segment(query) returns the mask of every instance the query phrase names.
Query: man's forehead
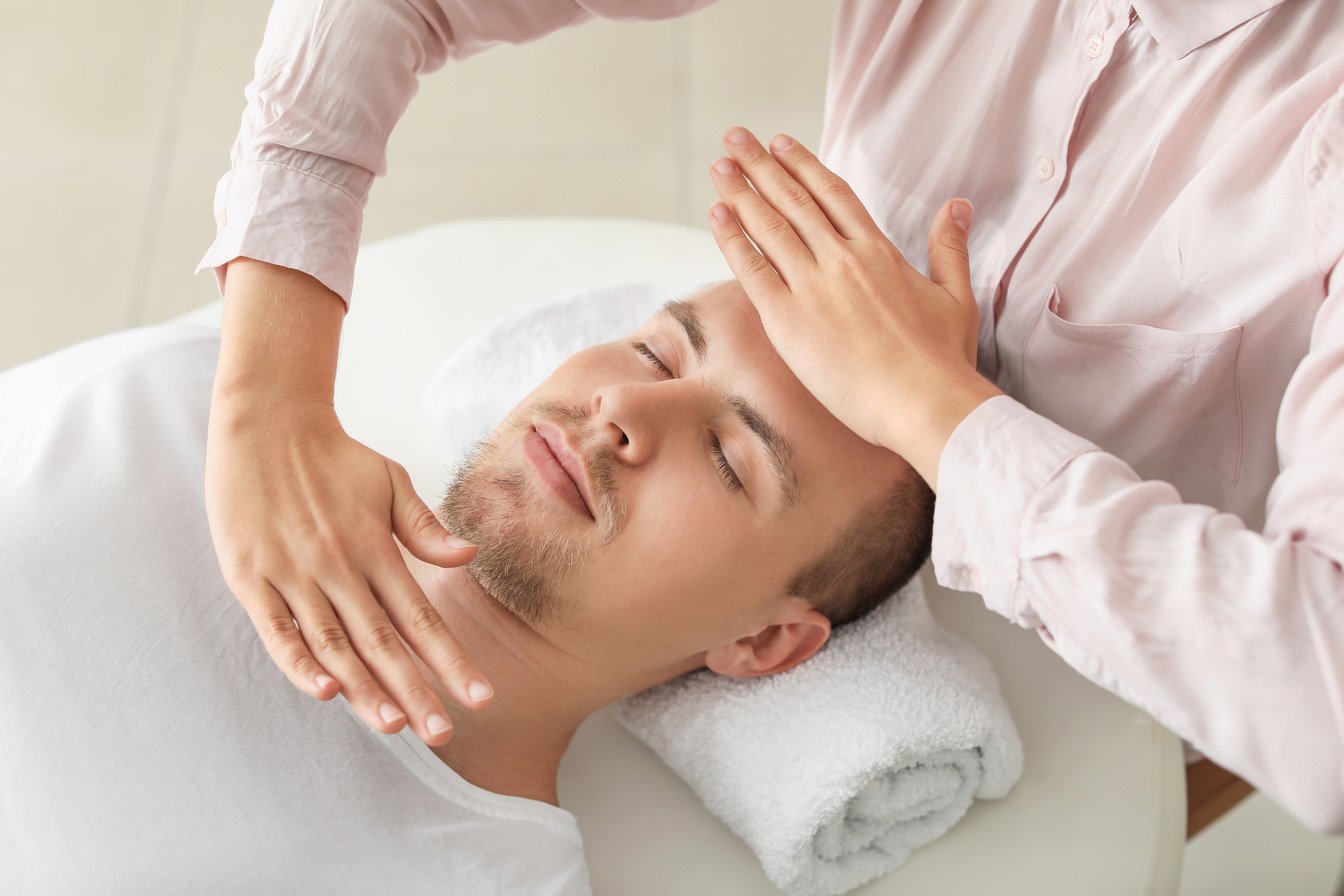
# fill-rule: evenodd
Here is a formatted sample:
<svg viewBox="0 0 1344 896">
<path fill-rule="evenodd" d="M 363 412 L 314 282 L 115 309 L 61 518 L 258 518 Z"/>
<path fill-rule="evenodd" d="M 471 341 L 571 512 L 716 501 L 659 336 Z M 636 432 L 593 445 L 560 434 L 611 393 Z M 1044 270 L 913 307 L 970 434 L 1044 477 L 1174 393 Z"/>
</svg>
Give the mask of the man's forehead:
<svg viewBox="0 0 1344 896">
<path fill-rule="evenodd" d="M 723 330 L 727 336 L 745 336 L 751 328 L 760 329 L 759 317 L 750 299 L 737 282 L 733 280 L 714 284 L 683 298 L 665 301 L 653 315 L 678 321 L 690 333 L 703 336 L 705 329 L 712 329 L 717 336 Z"/>
<path fill-rule="evenodd" d="M 687 297 L 683 300 L 694 305 L 699 309 L 705 309 L 706 313 L 728 312 L 750 308 L 752 304 L 750 298 L 737 280 L 733 279 L 710 284 Z"/>
</svg>

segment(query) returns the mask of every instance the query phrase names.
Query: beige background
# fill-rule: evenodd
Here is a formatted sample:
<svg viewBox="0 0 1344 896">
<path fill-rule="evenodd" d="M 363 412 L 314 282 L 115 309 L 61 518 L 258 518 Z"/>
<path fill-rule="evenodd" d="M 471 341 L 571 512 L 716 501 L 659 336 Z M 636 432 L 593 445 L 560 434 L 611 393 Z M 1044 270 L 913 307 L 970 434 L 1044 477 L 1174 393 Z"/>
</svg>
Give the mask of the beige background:
<svg viewBox="0 0 1344 896">
<path fill-rule="evenodd" d="M 190 273 L 214 237 L 212 202 L 215 183 L 225 171 L 270 3 L 253 0 L 134 0 L 125 4 L 23 4 L 9 0 L 0 42 L 0 83 L 6 106 L 0 174 L 0 365 L 0 369 L 98 334 L 159 321 L 218 297 L 212 277 Z M 837 2 L 791 2 L 786 16 L 773 3 L 725 2 L 691 16 L 660 22 L 590 22 L 523 46 L 500 46 L 422 78 L 420 91 L 395 131 L 389 149 L 389 174 L 374 184 L 365 218 L 365 243 L 442 220 L 488 216 L 549 215 L 627 216 L 702 226 L 715 195 L 705 169 L 721 153 L 721 134 L 736 123 L 767 137 L 784 130 L 814 148 L 820 134 L 827 58 Z"/>
<path fill-rule="evenodd" d="M 5 101 L 0 160 L 0 370 L 99 334 L 158 322 L 217 298 L 213 276 L 191 272 L 215 235 L 211 205 L 215 182 L 225 171 L 270 3 L 254 0 L 129 0 L 125 3 L 39 4 L 5 0 L 0 38 L 0 97 Z M 827 57 L 838 0 L 725 0 L 688 18 L 652 23 L 593 22 L 520 47 L 499 47 L 425 77 L 389 148 L 389 175 L 375 182 L 365 220 L 366 243 L 443 220 L 489 216 L 572 215 L 623 216 L 702 226 L 715 195 L 705 168 L 719 155 L 722 132 L 739 123 L 765 138 L 784 130 L 815 150 L 821 130 Z M 1188 849 L 1181 896 L 1284 893 L 1325 895 L 1339 865 L 1339 841 L 1312 835 L 1258 794 L 1199 836 Z"/>
</svg>

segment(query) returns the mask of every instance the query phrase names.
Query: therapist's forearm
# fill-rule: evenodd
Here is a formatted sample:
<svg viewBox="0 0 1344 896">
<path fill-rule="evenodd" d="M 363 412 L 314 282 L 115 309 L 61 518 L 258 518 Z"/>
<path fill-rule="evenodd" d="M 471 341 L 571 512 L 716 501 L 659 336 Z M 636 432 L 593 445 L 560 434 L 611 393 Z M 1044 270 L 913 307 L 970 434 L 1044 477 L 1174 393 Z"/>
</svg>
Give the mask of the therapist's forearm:
<svg viewBox="0 0 1344 896">
<path fill-rule="evenodd" d="M 940 377 L 924 390 L 925 398 L 907 413 L 889 415 L 893 435 L 882 445 L 901 455 L 921 476 L 933 491 L 937 490 L 939 463 L 947 442 L 958 425 L 977 407 L 989 398 L 1006 393 L 968 366 L 964 371 Z"/>
<path fill-rule="evenodd" d="M 341 328 L 347 307 L 340 297 L 306 273 L 240 256 L 228 264 L 224 295 L 220 354 L 213 391 L 213 412 L 234 409 L 246 413 L 279 408 L 320 411 L 334 411 L 334 385 Z"/>
</svg>

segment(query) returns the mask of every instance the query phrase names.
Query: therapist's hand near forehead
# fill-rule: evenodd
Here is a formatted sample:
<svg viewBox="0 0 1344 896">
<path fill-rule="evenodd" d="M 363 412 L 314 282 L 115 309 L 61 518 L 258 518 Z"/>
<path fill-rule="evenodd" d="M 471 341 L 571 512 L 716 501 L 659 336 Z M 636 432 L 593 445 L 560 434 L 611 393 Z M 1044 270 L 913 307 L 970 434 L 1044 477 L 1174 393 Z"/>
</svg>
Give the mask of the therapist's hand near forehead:
<svg viewBox="0 0 1344 896">
<path fill-rule="evenodd" d="M 877 225 L 850 186 L 789 135 L 777 135 L 768 153 L 746 128 L 730 129 L 724 143 L 732 152 L 711 167 L 717 190 L 728 202 L 713 205 L 709 215 L 716 241 L 738 280 L 754 302 L 772 344 L 803 385 L 845 425 L 871 443 L 902 455 L 931 486 L 937 486 L 939 457 L 953 429 L 983 400 L 1003 393 L 975 370 L 978 312 L 972 285 L 967 244 L 974 208 L 964 199 L 952 199 L 937 212 L 928 241 L 929 278 L 913 267 Z"/>
<path fill-rule="evenodd" d="M 1145 711 L 1319 832 L 1344 834 L 1344 233 L 1344 4 L 1159 0 L 885 3 L 839 0 L 820 146 L 768 149 L 754 137 L 722 143 L 730 172 L 710 174 L 728 217 L 705 219 L 786 363 L 826 406 L 864 438 L 904 455 L 937 492 L 931 562 L 941 585 L 980 593 L 989 608 L 1032 630 L 1079 672 Z M 502 43 L 520 44 L 586 21 L 656 19 L 691 13 L 710 0 L 282 0 L 272 10 L 228 172 L 215 193 L 217 236 L 197 269 L 214 269 L 226 306 L 207 457 L 207 509 L 223 572 L 276 662 L 305 693 L 327 700 L 340 690 L 375 729 L 390 733 L 408 722 L 432 745 L 449 739 L 428 723 L 446 715 L 392 632 L 398 632 L 468 710 L 474 669 L 397 562 L 394 537 L 429 563 L 469 563 L 474 549 L 454 546 L 397 464 L 348 439 L 331 407 L 337 344 L 351 289 L 363 210 L 373 178 L 386 172 L 386 141 L 424 74 Z M 410 714 L 382 720 L 385 702 Z"/>
</svg>

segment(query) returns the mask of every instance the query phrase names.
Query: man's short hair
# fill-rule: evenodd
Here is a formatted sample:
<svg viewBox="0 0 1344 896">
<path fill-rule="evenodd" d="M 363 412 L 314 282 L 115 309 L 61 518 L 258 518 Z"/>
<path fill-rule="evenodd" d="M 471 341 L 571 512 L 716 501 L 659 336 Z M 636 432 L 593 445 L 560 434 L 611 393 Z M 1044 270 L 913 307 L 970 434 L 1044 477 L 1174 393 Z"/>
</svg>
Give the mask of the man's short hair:
<svg viewBox="0 0 1344 896">
<path fill-rule="evenodd" d="M 935 498 L 931 489 L 913 468 L 909 468 L 890 490 L 861 508 L 850 524 L 818 559 L 797 573 L 788 586 L 788 593 L 805 599 L 830 620 L 833 629 L 861 618 L 910 581 L 930 555 Z"/>
</svg>

